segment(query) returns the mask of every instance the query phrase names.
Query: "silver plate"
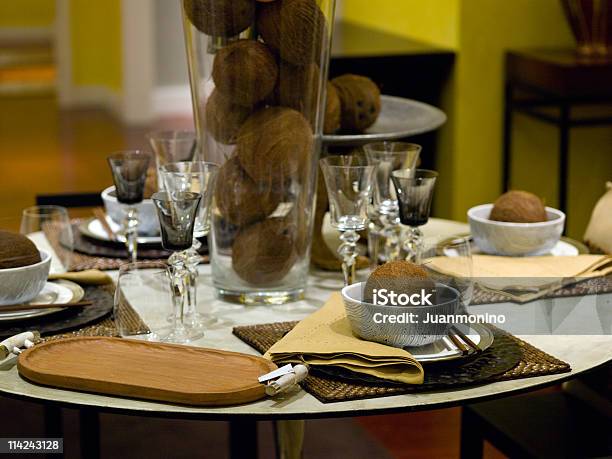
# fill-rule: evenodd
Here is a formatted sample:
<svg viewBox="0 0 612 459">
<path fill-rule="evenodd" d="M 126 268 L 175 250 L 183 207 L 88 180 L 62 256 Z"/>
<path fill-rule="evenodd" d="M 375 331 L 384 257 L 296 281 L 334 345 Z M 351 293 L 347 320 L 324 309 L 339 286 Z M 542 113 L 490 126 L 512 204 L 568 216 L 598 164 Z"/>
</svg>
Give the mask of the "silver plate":
<svg viewBox="0 0 612 459">
<path fill-rule="evenodd" d="M 71 303 L 79 301 L 83 298 L 85 293 L 81 286 L 73 282 L 65 280 L 57 280 L 59 281 L 47 282 L 40 294 L 36 298 L 29 302 L 29 304 L 52 304 L 59 301 L 57 308 L 37 309 L 8 312 L 2 312 L 2 308 L 0 305 L 0 322 L 10 322 L 40 317 L 55 313 L 66 309 L 58 306 L 65 303 Z"/>
<path fill-rule="evenodd" d="M 381 95 L 381 111 L 376 122 L 364 132 L 359 134 L 335 134 L 322 136 L 324 144 L 330 146 L 359 146 L 371 142 L 393 140 L 433 131 L 445 123 L 447 118 L 444 112 L 437 108 L 428 104 L 410 99 L 385 95 Z"/>
<path fill-rule="evenodd" d="M 475 353 L 471 349 L 469 354 L 464 355 L 447 337 L 425 346 L 415 347 L 405 347 L 404 349 L 412 354 L 415 359 L 420 362 L 425 363 L 441 362 L 454 360 L 469 357 Z M 494 336 L 488 327 L 481 324 L 471 324 L 468 336 L 483 351 L 490 347 L 494 340 Z"/>
<path fill-rule="evenodd" d="M 112 242 L 104 230 L 101 223 L 95 218 L 91 218 L 82 222 L 79 226 L 79 231 L 84 235 L 90 238 L 108 242 Z M 161 244 L 161 236 L 140 236 L 137 238 L 138 244 Z M 125 237 L 122 235 L 117 235 L 117 242 L 121 243 L 125 243 Z M 113 230 L 118 231 L 119 227 L 114 223 L 109 222 L 109 224 Z"/>
</svg>

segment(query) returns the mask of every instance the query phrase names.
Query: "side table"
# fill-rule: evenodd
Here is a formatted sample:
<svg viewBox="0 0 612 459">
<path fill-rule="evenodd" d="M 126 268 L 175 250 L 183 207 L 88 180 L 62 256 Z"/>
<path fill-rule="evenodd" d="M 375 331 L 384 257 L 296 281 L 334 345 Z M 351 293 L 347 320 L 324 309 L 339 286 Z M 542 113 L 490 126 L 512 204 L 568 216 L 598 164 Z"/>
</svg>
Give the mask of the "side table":
<svg viewBox="0 0 612 459">
<path fill-rule="evenodd" d="M 507 191 L 510 185 L 511 161 L 512 115 L 515 110 L 559 127 L 558 205 L 562 211 L 567 212 L 567 199 L 570 128 L 580 126 L 599 126 L 612 124 L 612 114 L 588 117 L 572 117 L 572 109 L 578 106 L 612 105 L 612 59 L 598 59 L 586 60 L 577 56 L 573 50 L 535 49 L 508 51 L 505 57 L 505 85 L 503 139 L 503 190 Z"/>
</svg>

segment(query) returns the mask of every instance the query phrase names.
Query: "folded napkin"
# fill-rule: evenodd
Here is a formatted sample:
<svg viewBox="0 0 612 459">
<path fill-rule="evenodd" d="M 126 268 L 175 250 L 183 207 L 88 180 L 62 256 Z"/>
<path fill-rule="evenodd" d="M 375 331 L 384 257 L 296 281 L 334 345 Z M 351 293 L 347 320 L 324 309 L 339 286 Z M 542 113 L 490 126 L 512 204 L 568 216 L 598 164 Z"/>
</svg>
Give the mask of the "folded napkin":
<svg viewBox="0 0 612 459">
<path fill-rule="evenodd" d="M 48 278 L 50 280 L 58 280 L 60 279 L 69 280 L 82 285 L 104 285 L 112 282 L 112 278 L 105 273 L 99 270 L 92 269 L 76 272 L 70 272 L 50 274 Z"/>
<path fill-rule="evenodd" d="M 340 293 L 334 293 L 322 308 L 300 322 L 285 336 L 268 350 L 265 357 L 279 363 L 305 363 L 310 365 L 331 366 L 341 367 L 359 373 L 363 373 L 383 379 L 411 384 L 422 384 L 424 375 L 423 367 L 411 354 L 402 349 L 360 339 L 353 335 L 349 321 L 346 314 Z"/>
<path fill-rule="evenodd" d="M 612 256 L 606 255 L 548 256 L 520 257 L 509 257 L 485 255 L 472 255 L 472 276 L 477 284 L 488 289 L 504 294 L 519 302 L 529 301 L 547 294 L 557 289 L 589 278 L 608 275 L 612 273 Z M 439 273 L 455 277 L 469 277 L 465 260 L 461 257 L 434 257 L 424 261 L 427 267 Z"/>
</svg>

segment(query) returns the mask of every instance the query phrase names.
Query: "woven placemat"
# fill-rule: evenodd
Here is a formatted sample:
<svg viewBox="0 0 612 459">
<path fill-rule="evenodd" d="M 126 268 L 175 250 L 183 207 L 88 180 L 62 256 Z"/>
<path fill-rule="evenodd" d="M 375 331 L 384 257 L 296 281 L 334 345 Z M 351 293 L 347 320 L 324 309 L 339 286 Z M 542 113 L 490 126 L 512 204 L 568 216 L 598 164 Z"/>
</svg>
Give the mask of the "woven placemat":
<svg viewBox="0 0 612 459">
<path fill-rule="evenodd" d="M 117 270 L 123 264 L 127 263 L 127 255 L 119 257 L 115 256 L 90 255 L 76 250 L 72 252 L 72 262 L 71 271 L 82 271 L 90 269 L 107 270 Z M 63 254 L 70 251 L 59 242 L 59 233 L 54 231 L 45 231 L 45 234 L 51 246 L 55 252 L 61 259 Z M 75 248 L 86 247 L 82 244 L 92 244 L 92 241 L 83 241 L 78 227 L 83 220 L 74 218 L 71 222 L 73 226 L 73 237 L 75 240 Z M 154 257 L 148 256 L 146 261 L 155 261 L 164 262 L 167 260 L 167 256 L 156 259 Z M 208 255 L 203 255 L 201 263 L 208 263 L 209 259 Z M 157 251 L 161 254 L 165 255 L 165 252 Z M 100 250 L 105 249 L 101 245 Z"/>
<path fill-rule="evenodd" d="M 483 353 L 483 358 L 488 352 L 491 363 L 500 360 L 499 373 L 493 372 L 485 365 L 475 365 L 481 369 L 466 371 L 465 366 L 474 366 L 474 362 L 470 361 L 452 365 L 447 364 L 441 365 L 435 364 L 426 366 L 426 379 L 424 385 L 405 385 L 378 380 L 360 381 L 353 375 L 353 379 L 337 375 L 323 374 L 314 367 L 302 384 L 304 389 L 323 402 L 336 402 L 410 393 L 461 387 L 492 382 L 570 372 L 570 365 L 499 329 L 491 327 L 496 337 L 493 345 Z M 237 337 L 263 354 L 295 326 L 298 322 L 282 322 L 277 323 L 235 327 L 233 332 Z M 502 359 L 495 359 L 495 353 L 505 352 L 509 354 Z M 483 371 L 487 375 L 482 377 Z"/>
</svg>

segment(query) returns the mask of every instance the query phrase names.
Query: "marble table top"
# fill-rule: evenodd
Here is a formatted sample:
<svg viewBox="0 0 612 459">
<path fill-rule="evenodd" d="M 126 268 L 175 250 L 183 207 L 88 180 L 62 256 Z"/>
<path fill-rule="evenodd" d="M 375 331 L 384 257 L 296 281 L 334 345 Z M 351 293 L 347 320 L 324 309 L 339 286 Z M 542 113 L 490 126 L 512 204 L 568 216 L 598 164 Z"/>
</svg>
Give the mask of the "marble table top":
<svg viewBox="0 0 612 459">
<path fill-rule="evenodd" d="M 267 398 L 247 405 L 207 408 L 182 406 L 77 392 L 40 386 L 27 382 L 18 375 L 15 358 L 0 363 L 0 394 L 44 402 L 49 401 L 71 406 L 90 406 L 105 411 L 114 411 L 170 417 L 192 417 L 222 420 L 239 416 L 274 419 L 296 419 L 353 416 L 366 414 L 431 409 L 461 404 L 531 390 L 568 379 L 612 360 L 612 337 L 610 331 L 587 335 L 546 335 L 546 327 L 535 325 L 532 334 L 518 336 L 533 345 L 571 365 L 571 373 L 498 382 L 479 386 L 441 391 L 409 394 L 345 402 L 323 403 L 299 388 L 279 398 Z M 274 306 L 247 306 L 225 303 L 215 298 L 209 265 L 202 265 L 198 299 L 202 312 L 212 312 L 224 322 L 210 330 L 194 345 L 254 354 L 258 353 L 232 334 L 232 326 L 299 320 L 319 308 L 331 293 L 341 288 L 341 273 L 311 272 L 305 299 L 296 303 Z M 592 297 L 583 297 L 578 308 L 575 298 L 546 299 L 522 305 L 506 303 L 471 307 L 471 312 L 488 313 L 510 312 L 539 317 L 543 311 L 559 310 L 563 311 L 572 310 L 555 321 L 581 322 L 596 306 L 607 305 L 612 311 L 612 294 L 595 302 Z M 429 226 L 440 238 L 466 231 L 465 225 L 437 220 Z M 555 326 L 555 330 L 563 330 L 563 326 Z"/>
</svg>

